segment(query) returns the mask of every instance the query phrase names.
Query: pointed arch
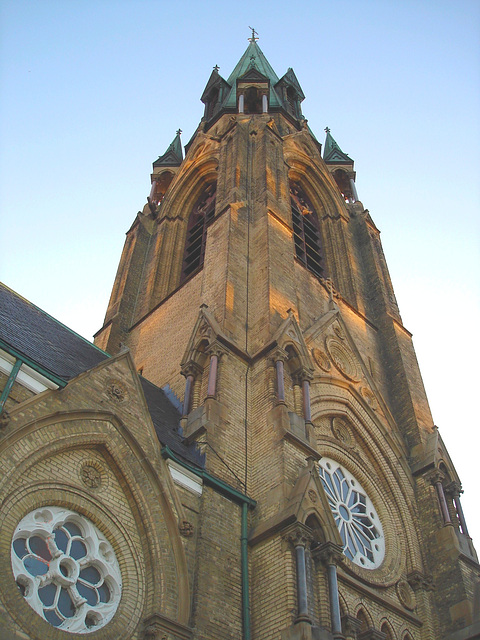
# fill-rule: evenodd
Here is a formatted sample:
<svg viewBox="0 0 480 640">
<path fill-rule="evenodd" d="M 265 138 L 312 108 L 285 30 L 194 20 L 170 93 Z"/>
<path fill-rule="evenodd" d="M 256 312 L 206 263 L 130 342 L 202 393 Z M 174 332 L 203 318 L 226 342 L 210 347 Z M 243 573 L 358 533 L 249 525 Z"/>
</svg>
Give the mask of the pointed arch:
<svg viewBox="0 0 480 640">
<path fill-rule="evenodd" d="M 292 218 L 292 222 L 295 252 L 297 259 L 313 273 L 319 277 L 324 277 L 324 270 L 319 221 L 313 206 L 298 183 L 290 182 L 290 199 Z"/>
<path fill-rule="evenodd" d="M 356 611 L 356 617 L 360 624 L 360 633 L 367 631 L 372 625 L 371 616 L 367 612 L 363 605 Z"/>
<path fill-rule="evenodd" d="M 209 224 L 214 218 L 215 213 L 216 191 L 216 182 L 212 182 L 204 187 L 200 195 L 192 209 L 188 219 L 185 243 L 184 247 L 183 260 L 180 284 L 184 282 L 191 276 L 203 267 L 207 232 L 207 228 Z"/>
<path fill-rule="evenodd" d="M 385 640 L 396 640 L 396 635 L 395 637 L 394 632 L 390 623 L 386 620 L 385 620 L 381 622 L 380 631 L 385 634 Z"/>
</svg>

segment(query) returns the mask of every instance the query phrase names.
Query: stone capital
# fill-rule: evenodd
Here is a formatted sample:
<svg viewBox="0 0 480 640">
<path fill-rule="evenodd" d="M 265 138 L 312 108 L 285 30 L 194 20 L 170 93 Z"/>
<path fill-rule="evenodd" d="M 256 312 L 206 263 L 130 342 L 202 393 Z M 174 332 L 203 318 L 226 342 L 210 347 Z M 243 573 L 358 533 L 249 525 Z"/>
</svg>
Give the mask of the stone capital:
<svg viewBox="0 0 480 640">
<path fill-rule="evenodd" d="M 458 497 L 464 492 L 460 483 L 455 481 L 451 481 L 444 489 L 445 493 L 450 496 L 454 497 Z"/>
<path fill-rule="evenodd" d="M 434 486 L 438 484 L 439 482 L 442 483 L 445 479 L 445 474 L 441 471 L 439 469 L 435 469 L 426 474 L 426 479 Z"/>
<path fill-rule="evenodd" d="M 197 363 L 193 361 L 189 361 L 183 365 L 181 369 L 181 373 L 184 377 L 188 377 L 190 375 L 194 377 L 194 378 L 199 375 L 202 371 L 202 369 Z"/>
<path fill-rule="evenodd" d="M 302 366 L 294 372 L 293 376 L 300 386 L 304 381 L 311 382 L 313 378 L 313 371 L 305 366 Z"/>
<path fill-rule="evenodd" d="M 285 362 L 288 358 L 288 354 L 283 348 L 279 347 L 278 347 L 273 351 L 272 356 L 272 360 L 274 364 L 278 361 L 280 361 Z"/>
<path fill-rule="evenodd" d="M 299 522 L 297 522 L 287 528 L 284 532 L 282 538 L 294 548 L 300 546 L 308 548 L 314 540 L 314 537 L 311 532 L 309 528 Z"/>
<path fill-rule="evenodd" d="M 344 556 L 343 551 L 343 547 L 335 543 L 331 542 L 326 542 L 315 549 L 314 555 L 316 559 L 320 560 L 324 565 L 336 565 L 342 560 Z"/>
<path fill-rule="evenodd" d="M 228 352 L 227 348 L 220 343 L 216 340 L 214 340 L 208 347 L 205 352 L 209 355 L 216 355 L 219 359 L 223 356 L 227 354 Z"/>
</svg>

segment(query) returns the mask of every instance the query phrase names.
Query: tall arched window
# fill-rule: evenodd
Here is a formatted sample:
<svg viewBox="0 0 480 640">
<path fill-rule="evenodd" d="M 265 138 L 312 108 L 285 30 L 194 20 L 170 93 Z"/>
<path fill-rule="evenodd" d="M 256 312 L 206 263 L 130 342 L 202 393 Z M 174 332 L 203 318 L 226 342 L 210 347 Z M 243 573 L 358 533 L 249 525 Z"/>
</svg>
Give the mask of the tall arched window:
<svg viewBox="0 0 480 640">
<path fill-rule="evenodd" d="M 320 236 L 318 219 L 313 207 L 298 185 L 291 184 L 290 189 L 292 216 L 292 220 L 296 257 L 311 271 L 318 276 L 323 276 L 324 270 L 322 263 Z"/>
<path fill-rule="evenodd" d="M 183 263 L 182 271 L 181 282 L 185 281 L 192 274 L 203 266 L 207 229 L 208 224 L 213 220 L 215 212 L 216 190 L 216 183 L 212 183 L 205 187 L 190 214 L 188 221 Z"/>
</svg>

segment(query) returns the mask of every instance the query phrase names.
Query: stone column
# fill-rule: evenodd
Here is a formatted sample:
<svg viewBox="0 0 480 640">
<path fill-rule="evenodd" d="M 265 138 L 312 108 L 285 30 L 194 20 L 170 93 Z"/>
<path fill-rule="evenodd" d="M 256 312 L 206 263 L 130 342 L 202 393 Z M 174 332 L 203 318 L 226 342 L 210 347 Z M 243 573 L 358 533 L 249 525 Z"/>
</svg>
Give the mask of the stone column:
<svg viewBox="0 0 480 640">
<path fill-rule="evenodd" d="M 355 202 L 358 201 L 358 196 L 355 183 L 353 179 L 351 177 L 350 180 L 350 184 L 353 197 Z"/>
<path fill-rule="evenodd" d="M 452 497 L 458 519 L 461 531 L 465 536 L 470 537 L 468 531 L 460 499 L 460 494 L 463 493 L 461 487 L 462 486 L 455 482 L 452 482 L 446 489 L 447 493 Z"/>
<path fill-rule="evenodd" d="M 217 389 L 218 365 L 220 358 L 226 351 L 215 342 L 210 345 L 207 351 L 210 355 L 209 372 L 208 384 L 207 391 L 207 397 L 215 398 Z"/>
<path fill-rule="evenodd" d="M 195 377 L 199 371 L 198 365 L 194 362 L 189 362 L 182 370 L 182 375 L 184 375 L 186 379 L 182 416 L 182 418 L 186 417 L 190 413 L 191 409 L 192 399 L 192 391 Z"/>
<path fill-rule="evenodd" d="M 302 388 L 303 406 L 303 410 L 304 418 L 305 422 L 311 424 L 311 414 L 310 391 L 310 382 L 312 378 L 312 374 L 310 370 L 309 370 L 304 367 L 302 367 L 296 374 Z"/>
<path fill-rule="evenodd" d="M 297 616 L 294 623 L 305 622 L 312 624 L 312 620 L 309 614 L 308 607 L 308 595 L 306 575 L 306 569 L 305 550 L 314 539 L 306 526 L 296 522 L 286 533 L 284 537 L 294 549 L 295 553 L 296 567 L 297 599 Z"/>
<path fill-rule="evenodd" d="M 439 470 L 432 475 L 431 480 L 436 489 L 443 520 L 445 524 L 452 524 L 448 507 L 445 496 L 443 485 L 442 483 L 445 477 Z"/>
<path fill-rule="evenodd" d="M 326 568 L 329 588 L 330 608 L 332 632 L 334 638 L 342 637 L 342 631 L 340 605 L 339 599 L 337 575 L 337 564 L 343 556 L 343 547 L 332 542 L 326 542 L 315 551 L 315 555 L 320 558 Z"/>
<path fill-rule="evenodd" d="M 284 369 L 284 363 L 288 356 L 287 352 L 280 348 L 276 350 L 273 358 L 275 363 L 276 373 L 276 383 L 277 403 L 284 403 L 285 401 Z"/>
</svg>

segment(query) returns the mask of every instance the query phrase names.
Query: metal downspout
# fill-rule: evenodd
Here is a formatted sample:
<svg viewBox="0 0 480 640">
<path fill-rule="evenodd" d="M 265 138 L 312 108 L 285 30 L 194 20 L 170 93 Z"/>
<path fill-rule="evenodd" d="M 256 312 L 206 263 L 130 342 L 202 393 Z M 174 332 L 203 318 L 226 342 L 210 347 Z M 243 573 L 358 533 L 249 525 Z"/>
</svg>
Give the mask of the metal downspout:
<svg viewBox="0 0 480 640">
<path fill-rule="evenodd" d="M 251 640 L 251 626 L 250 613 L 249 590 L 248 553 L 248 508 L 254 509 L 256 505 L 256 501 L 235 489 L 226 483 L 213 476 L 204 470 L 198 469 L 184 462 L 175 455 L 169 447 L 166 445 L 162 447 L 161 454 L 164 459 L 170 459 L 199 477 L 208 485 L 220 493 L 231 499 L 242 506 L 241 531 L 241 570 L 242 592 L 242 610 L 243 640 Z"/>
<path fill-rule="evenodd" d="M 14 364 L 9 374 L 7 381 L 0 397 L 0 415 L 3 411 L 4 407 L 22 364 L 23 364 L 23 360 L 17 359 Z"/>
</svg>

